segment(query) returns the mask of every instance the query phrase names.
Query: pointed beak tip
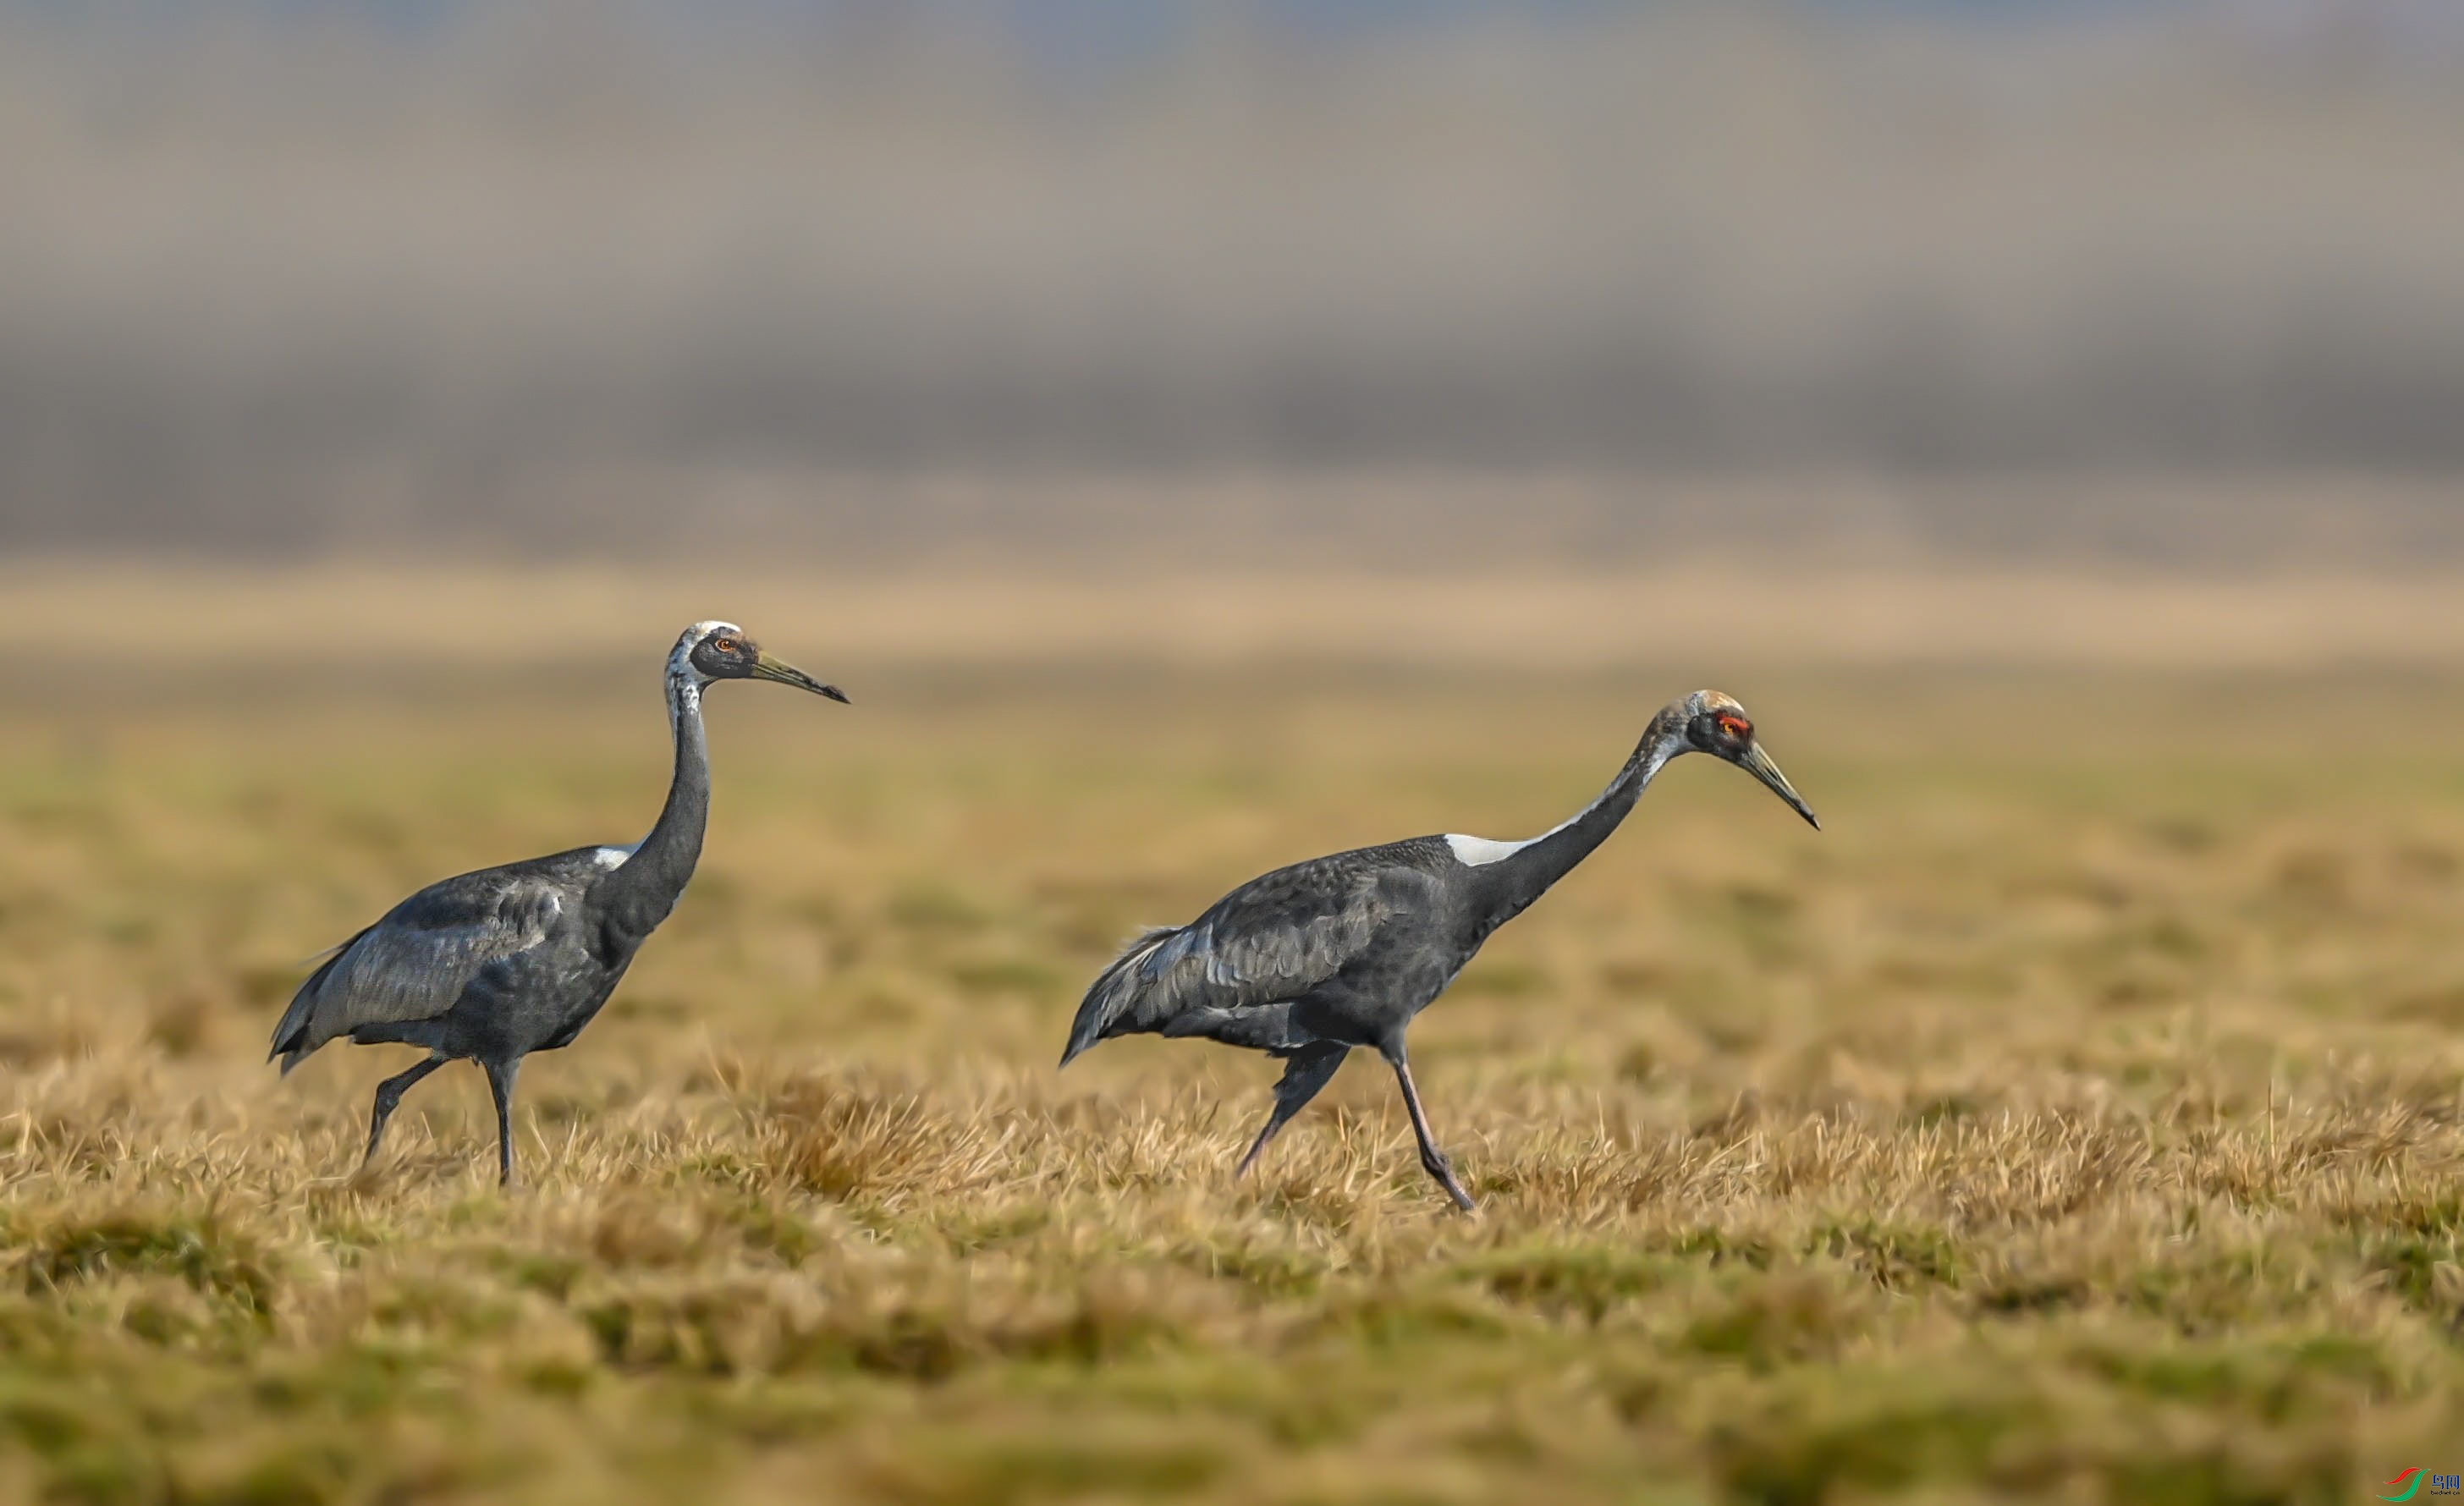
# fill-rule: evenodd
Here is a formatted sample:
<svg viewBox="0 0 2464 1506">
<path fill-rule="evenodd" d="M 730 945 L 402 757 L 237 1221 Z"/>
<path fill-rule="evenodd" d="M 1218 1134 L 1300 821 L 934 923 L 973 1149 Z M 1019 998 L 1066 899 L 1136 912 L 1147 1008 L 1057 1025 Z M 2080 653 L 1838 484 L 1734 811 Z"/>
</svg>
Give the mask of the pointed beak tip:
<svg viewBox="0 0 2464 1506">
<path fill-rule="evenodd" d="M 836 686 L 825 684 L 803 670 L 764 654 L 753 672 L 754 677 L 790 686 L 843 704 L 849 704 L 849 697 Z"/>
<path fill-rule="evenodd" d="M 1737 761 L 1818 832 L 1822 829 L 1819 819 L 1781 772 L 1775 762 L 1757 744 L 1750 747 L 1743 757 Z"/>
</svg>

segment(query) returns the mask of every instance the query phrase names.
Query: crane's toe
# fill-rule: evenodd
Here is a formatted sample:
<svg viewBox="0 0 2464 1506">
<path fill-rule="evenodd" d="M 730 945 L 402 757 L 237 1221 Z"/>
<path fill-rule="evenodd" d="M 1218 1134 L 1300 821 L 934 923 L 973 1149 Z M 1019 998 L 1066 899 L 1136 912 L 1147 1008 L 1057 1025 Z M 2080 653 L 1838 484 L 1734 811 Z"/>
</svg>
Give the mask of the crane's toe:
<svg viewBox="0 0 2464 1506">
<path fill-rule="evenodd" d="M 1436 1181 L 1462 1211 L 1472 1213 L 1479 1211 L 1477 1203 L 1462 1185 L 1455 1172 L 1450 1160 L 1443 1152 L 1433 1149 L 1421 1157 L 1424 1169 Z"/>
</svg>

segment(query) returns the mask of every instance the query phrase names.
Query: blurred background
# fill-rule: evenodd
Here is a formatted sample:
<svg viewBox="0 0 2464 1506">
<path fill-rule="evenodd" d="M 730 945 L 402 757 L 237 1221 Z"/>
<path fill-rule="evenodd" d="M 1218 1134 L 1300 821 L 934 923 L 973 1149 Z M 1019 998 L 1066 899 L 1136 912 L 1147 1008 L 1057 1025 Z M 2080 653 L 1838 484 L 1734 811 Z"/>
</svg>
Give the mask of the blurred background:
<svg viewBox="0 0 2464 1506">
<path fill-rule="evenodd" d="M 2464 10 L 2446 0 L 1804 0 L 1700 3 L 1099 0 L 141 0 L 103 6 L 0 0 L 0 550 L 27 559 L 564 561 L 888 569 L 1589 570 L 1713 557 L 1768 566 L 2420 572 L 2464 549 Z"/>
</svg>

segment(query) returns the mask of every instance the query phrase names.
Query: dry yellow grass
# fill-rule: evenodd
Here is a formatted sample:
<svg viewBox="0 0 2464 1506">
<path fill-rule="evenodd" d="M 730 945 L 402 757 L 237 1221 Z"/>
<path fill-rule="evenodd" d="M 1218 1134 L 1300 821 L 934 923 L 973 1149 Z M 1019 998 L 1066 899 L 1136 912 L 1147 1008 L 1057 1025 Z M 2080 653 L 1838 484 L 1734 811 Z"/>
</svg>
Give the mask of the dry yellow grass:
<svg viewBox="0 0 2464 1506">
<path fill-rule="evenodd" d="M 1830 827 L 1817 838 L 1732 771 L 1681 763 L 1597 858 L 1495 942 L 1415 1035 L 1424 1089 L 1485 1214 L 1457 1219 L 1420 1175 L 1384 1073 L 1355 1062 L 1243 1186 L 1227 1170 L 1265 1107 L 1270 1063 L 1202 1043 L 1130 1040 L 1051 1071 L 1077 991 L 1120 938 L 1283 860 L 1423 830 L 1538 830 L 1589 796 L 1659 700 L 1709 675 L 1661 666 L 1570 673 L 1044 662 L 859 664 L 772 628 L 773 646 L 849 685 L 848 710 L 751 688 L 714 697 L 717 804 L 704 874 L 597 1025 L 525 1072 L 526 1195 L 495 1190 L 478 1075 L 457 1066 L 409 1097 L 377 1172 L 349 1176 L 385 1050 L 332 1049 L 286 1082 L 261 1062 L 263 1037 L 307 956 L 429 877 L 646 826 L 665 773 L 651 671 L 664 618 L 623 661 L 386 655 L 381 679 L 331 660 L 275 675 L 208 655 L 104 680 L 19 662 L 0 751 L 0 1497 L 111 1501 L 771 1501 L 1846 1499 L 1880 1493 L 2172 1501 L 2347 1500 L 2402 1468 L 2459 1461 L 2464 1041 L 2464 688 L 2440 671 L 1724 670 Z"/>
</svg>

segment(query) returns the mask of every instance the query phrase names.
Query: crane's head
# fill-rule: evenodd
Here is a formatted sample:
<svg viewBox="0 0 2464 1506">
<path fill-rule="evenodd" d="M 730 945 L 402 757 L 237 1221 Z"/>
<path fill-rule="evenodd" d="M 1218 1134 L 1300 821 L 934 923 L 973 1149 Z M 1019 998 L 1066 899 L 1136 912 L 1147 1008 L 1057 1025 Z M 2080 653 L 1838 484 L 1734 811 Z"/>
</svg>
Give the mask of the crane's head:
<svg viewBox="0 0 2464 1506">
<path fill-rule="evenodd" d="M 735 623 L 709 620 L 686 629 L 670 658 L 670 675 L 689 677 L 697 687 L 727 679 L 760 679 L 792 686 L 842 703 L 849 701 L 846 693 L 766 653 Z"/>
<path fill-rule="evenodd" d="M 1675 753 L 1699 752 L 1713 754 L 1750 773 L 1818 831 L 1821 823 L 1768 753 L 1760 747 L 1753 725 L 1736 699 L 1717 690 L 1704 689 L 1688 695 L 1663 712 L 1663 719 L 1674 724 L 1671 731 Z"/>
</svg>

